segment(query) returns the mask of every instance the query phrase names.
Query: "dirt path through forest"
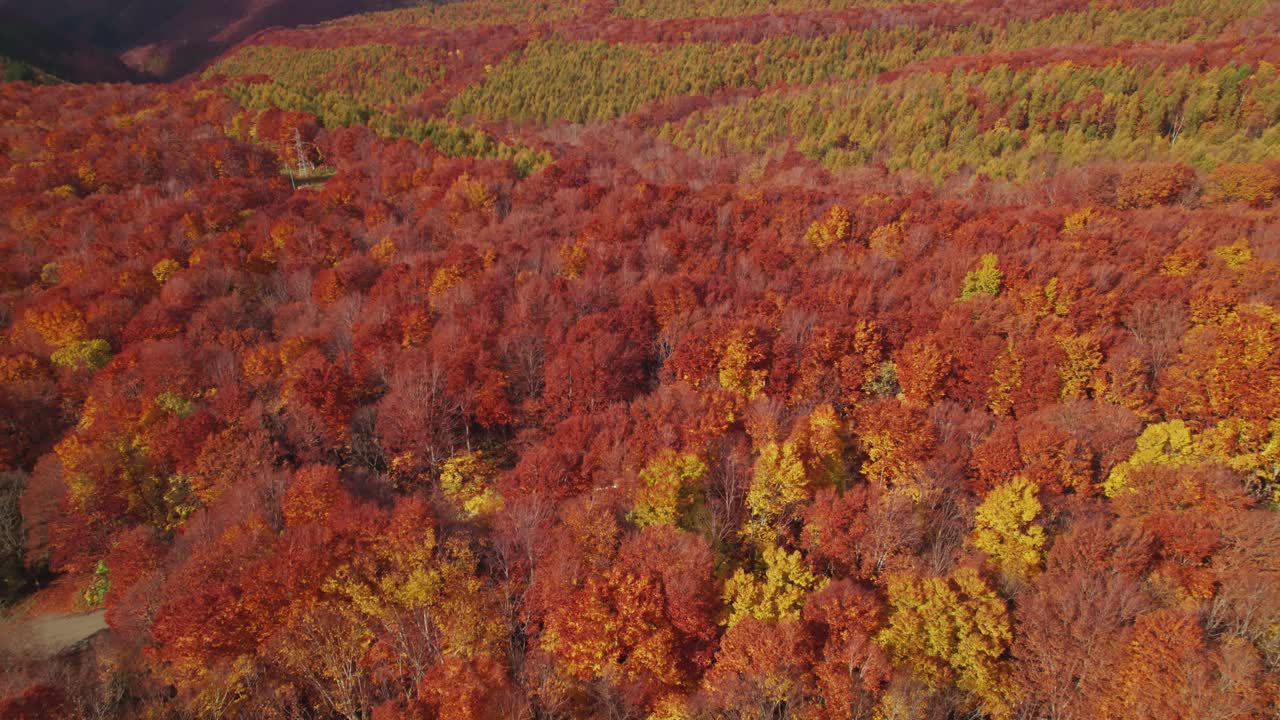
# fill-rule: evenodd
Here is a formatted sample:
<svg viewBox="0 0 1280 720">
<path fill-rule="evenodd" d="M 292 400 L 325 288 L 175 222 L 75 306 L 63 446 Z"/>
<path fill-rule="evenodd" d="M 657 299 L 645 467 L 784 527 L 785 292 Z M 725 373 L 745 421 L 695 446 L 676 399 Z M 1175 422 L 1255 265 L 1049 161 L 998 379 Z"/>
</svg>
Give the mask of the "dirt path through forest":
<svg viewBox="0 0 1280 720">
<path fill-rule="evenodd" d="M 45 615 L 16 622 L 3 629 L 5 636 L 0 642 L 12 649 L 20 649 L 43 656 L 52 656 L 67 650 L 107 628 L 104 611 L 100 610 L 90 613 Z"/>
</svg>

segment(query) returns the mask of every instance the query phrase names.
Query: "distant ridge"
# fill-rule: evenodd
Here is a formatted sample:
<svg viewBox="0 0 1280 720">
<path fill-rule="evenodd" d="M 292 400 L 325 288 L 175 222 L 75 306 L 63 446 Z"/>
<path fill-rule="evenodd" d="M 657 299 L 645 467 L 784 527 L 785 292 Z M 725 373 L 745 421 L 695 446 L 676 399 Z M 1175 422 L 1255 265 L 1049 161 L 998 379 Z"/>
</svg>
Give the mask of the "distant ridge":
<svg viewBox="0 0 1280 720">
<path fill-rule="evenodd" d="M 231 46 L 266 28 L 316 23 L 352 14 L 399 8 L 407 3 L 393 0 L 189 0 L 177 3 L 160 0 L 129 0 L 121 3 L 102 0 L 51 0 L 37 4 L 24 0 L 0 0 L 0 52 L 70 80 L 79 82 L 173 80 L 194 71 Z"/>
<path fill-rule="evenodd" d="M 0 7 L 0 54 L 28 64 L 38 70 L 63 79 L 79 82 L 130 82 L 142 79 L 140 74 L 127 66 L 111 52 L 70 35 L 52 30 Z"/>
</svg>

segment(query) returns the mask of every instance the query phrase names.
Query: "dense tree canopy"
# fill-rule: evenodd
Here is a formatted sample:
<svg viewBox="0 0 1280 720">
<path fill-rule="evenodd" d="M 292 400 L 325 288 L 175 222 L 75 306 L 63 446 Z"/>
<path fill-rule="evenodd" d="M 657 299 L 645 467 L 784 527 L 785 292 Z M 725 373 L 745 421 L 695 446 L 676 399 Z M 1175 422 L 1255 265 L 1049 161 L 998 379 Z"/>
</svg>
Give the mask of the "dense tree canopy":
<svg viewBox="0 0 1280 720">
<path fill-rule="evenodd" d="M 52 659 L 3 649 L 0 718 L 56 717 L 816 719 L 823 718 L 1275 718 L 1280 677 L 1280 83 L 1272 24 L 1280 9 L 1263 0 L 1005 3 L 800 1 L 509 3 L 468 0 L 263 33 L 182 83 L 142 86 L 0 84 L 0 586 L 21 612 L 105 609 L 109 629 L 80 651 Z"/>
</svg>

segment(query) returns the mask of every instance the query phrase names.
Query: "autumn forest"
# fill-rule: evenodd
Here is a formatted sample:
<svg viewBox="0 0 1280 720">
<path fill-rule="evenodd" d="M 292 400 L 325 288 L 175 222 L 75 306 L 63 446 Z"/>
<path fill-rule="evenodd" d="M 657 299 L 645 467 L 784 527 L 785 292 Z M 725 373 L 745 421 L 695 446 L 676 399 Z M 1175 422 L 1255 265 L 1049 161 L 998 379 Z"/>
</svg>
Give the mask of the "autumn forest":
<svg viewBox="0 0 1280 720">
<path fill-rule="evenodd" d="M 466 0 L 417 3 L 254 33 L 172 82 L 93 84 L 18 57 L 0 61 L 0 637 L 0 718 L 543 720 L 1276 720 L 1280 703 L 1280 1 L 1251 0 Z M 53 648 L 32 639 L 48 618 L 93 618 L 105 628 Z"/>
</svg>

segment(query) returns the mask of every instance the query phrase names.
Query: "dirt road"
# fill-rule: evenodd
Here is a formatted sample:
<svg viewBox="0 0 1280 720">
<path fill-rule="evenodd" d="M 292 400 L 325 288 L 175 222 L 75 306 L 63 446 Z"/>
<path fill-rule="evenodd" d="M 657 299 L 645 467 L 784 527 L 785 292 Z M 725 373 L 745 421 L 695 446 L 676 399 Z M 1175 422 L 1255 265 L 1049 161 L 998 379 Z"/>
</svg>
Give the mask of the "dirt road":
<svg viewBox="0 0 1280 720">
<path fill-rule="evenodd" d="M 12 650 L 22 650 L 42 656 L 52 656 L 68 650 L 106 628 L 105 612 L 100 610 L 91 613 L 46 615 L 7 624 L 2 630 L 4 637 L 0 639 L 0 643 Z"/>
</svg>

